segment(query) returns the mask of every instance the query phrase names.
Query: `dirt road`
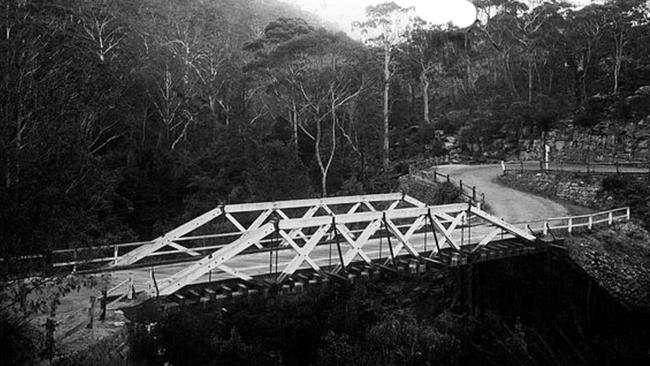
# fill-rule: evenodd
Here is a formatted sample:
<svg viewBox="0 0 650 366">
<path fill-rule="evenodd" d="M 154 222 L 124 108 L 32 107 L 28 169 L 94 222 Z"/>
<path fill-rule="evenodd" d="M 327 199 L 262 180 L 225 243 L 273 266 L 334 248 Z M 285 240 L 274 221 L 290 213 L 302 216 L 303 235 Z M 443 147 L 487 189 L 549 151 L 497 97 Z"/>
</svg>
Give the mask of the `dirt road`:
<svg viewBox="0 0 650 366">
<path fill-rule="evenodd" d="M 485 194 L 487 203 L 494 214 L 511 223 L 556 217 L 568 216 L 569 211 L 565 206 L 548 199 L 529 193 L 519 191 L 499 184 L 496 180 L 502 172 L 501 164 L 493 165 L 446 165 L 438 167 L 438 171 L 444 174 L 449 174 L 456 179 L 462 179 L 463 183 L 473 186 Z"/>
</svg>

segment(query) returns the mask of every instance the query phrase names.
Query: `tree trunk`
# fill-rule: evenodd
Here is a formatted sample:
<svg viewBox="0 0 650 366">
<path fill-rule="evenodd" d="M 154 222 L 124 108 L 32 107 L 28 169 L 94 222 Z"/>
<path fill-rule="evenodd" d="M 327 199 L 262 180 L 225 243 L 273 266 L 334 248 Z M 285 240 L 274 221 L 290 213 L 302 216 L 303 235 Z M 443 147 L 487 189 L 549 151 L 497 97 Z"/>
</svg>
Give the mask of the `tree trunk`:
<svg viewBox="0 0 650 366">
<path fill-rule="evenodd" d="M 423 90 L 423 116 L 424 120 L 427 124 L 431 124 L 430 120 L 429 111 L 429 96 L 428 92 L 430 84 L 430 82 L 425 73 L 423 72 L 421 75 L 422 86 Z"/>
<path fill-rule="evenodd" d="M 623 55 L 623 46 L 624 38 L 623 31 L 621 31 L 620 35 L 616 35 L 614 38 L 615 42 L 615 58 L 614 73 L 613 78 L 614 76 L 614 82 L 613 91 L 615 94 L 618 90 L 619 84 L 619 78 Z"/>
<path fill-rule="evenodd" d="M 528 103 L 531 104 L 532 102 L 532 95 L 533 79 L 533 75 L 532 64 L 533 66 L 532 56 L 529 56 L 528 61 L 527 73 L 528 75 Z"/>
<path fill-rule="evenodd" d="M 298 147 L 298 128 L 297 115 L 297 111 L 295 101 L 292 101 L 291 119 L 293 136 L 292 135 L 293 144 Z"/>
<path fill-rule="evenodd" d="M 389 170 L 390 161 L 389 148 L 390 150 L 389 141 L 389 103 L 390 81 L 390 47 L 386 46 L 384 52 L 384 94 L 383 115 L 384 119 L 383 124 L 383 165 L 385 170 Z"/>
<path fill-rule="evenodd" d="M 322 197 L 326 197 L 327 195 L 326 183 L 327 179 L 327 171 L 323 163 L 321 155 L 320 146 L 322 136 L 322 132 L 321 119 L 319 118 L 316 122 L 316 129 L 315 142 L 314 140 L 315 146 L 315 155 L 321 174 L 321 191 Z"/>
</svg>

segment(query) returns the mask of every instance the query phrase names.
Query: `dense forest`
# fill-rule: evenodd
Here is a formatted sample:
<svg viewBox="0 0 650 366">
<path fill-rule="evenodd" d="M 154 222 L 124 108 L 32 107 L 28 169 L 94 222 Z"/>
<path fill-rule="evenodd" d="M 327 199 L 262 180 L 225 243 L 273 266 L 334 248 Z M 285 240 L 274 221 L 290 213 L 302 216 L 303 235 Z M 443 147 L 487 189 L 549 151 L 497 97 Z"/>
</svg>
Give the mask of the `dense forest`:
<svg viewBox="0 0 650 366">
<path fill-rule="evenodd" d="M 429 25 L 392 2 L 367 8 L 367 16 L 354 25 L 357 37 L 326 29 L 316 16 L 272 0 L 20 0 L 2 4 L 2 61 L 0 151 L 0 219 L 3 256 L 61 247 L 84 246 L 135 239 L 151 239 L 190 217 L 220 204 L 317 196 L 391 191 L 408 161 L 446 154 L 442 136 L 454 136 L 467 154 L 478 153 L 502 159 L 517 151 L 521 139 L 541 138 L 558 120 L 568 118 L 587 126 L 601 120 L 638 121 L 650 114 L 650 7 L 642 0 L 614 0 L 578 9 L 557 1 L 475 0 L 478 21 L 468 28 Z"/>
</svg>

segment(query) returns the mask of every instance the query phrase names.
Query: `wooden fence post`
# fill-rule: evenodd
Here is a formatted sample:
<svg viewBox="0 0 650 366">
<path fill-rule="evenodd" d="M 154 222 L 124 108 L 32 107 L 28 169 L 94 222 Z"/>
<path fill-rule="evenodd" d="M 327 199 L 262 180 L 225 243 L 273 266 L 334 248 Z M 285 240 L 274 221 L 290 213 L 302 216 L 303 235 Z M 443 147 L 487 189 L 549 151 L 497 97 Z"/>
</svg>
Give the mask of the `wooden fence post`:
<svg viewBox="0 0 650 366">
<path fill-rule="evenodd" d="M 612 225 L 613 221 L 613 211 L 609 211 L 608 214 L 608 225 Z"/>
<path fill-rule="evenodd" d="M 89 321 L 89 322 L 86 327 L 87 329 L 91 329 L 93 328 L 94 316 L 94 311 L 95 303 L 96 299 L 95 296 L 90 296 L 90 305 L 88 309 Z"/>
<path fill-rule="evenodd" d="M 572 233 L 572 229 L 573 219 L 571 216 L 568 220 L 568 233 L 570 234 Z"/>
<path fill-rule="evenodd" d="M 626 209 L 626 217 L 627 221 L 629 221 L 631 217 L 630 209 L 628 206 Z"/>
<path fill-rule="evenodd" d="M 593 217 L 591 214 L 588 218 L 588 230 L 592 230 L 593 224 Z"/>
<path fill-rule="evenodd" d="M 473 199 L 472 197 L 473 201 L 477 202 L 476 201 L 476 186 L 473 186 L 472 189 L 472 193 Z"/>
<path fill-rule="evenodd" d="M 117 264 L 118 256 L 119 252 L 118 254 L 118 248 L 117 243 L 116 245 L 115 243 L 113 256 L 114 260 L 114 264 Z"/>
<path fill-rule="evenodd" d="M 102 291 L 102 297 L 100 301 L 100 306 L 101 312 L 99 317 L 99 321 L 104 322 L 106 318 L 107 296 L 107 290 L 105 287 Z"/>
<path fill-rule="evenodd" d="M 78 256 L 77 249 L 76 246 L 73 250 L 73 263 L 74 261 L 72 272 L 75 273 L 76 273 L 77 269 L 77 260 Z"/>
<path fill-rule="evenodd" d="M 131 300 L 135 296 L 133 296 L 135 291 L 133 278 L 131 273 L 130 275 L 129 273 L 129 278 L 127 292 L 127 299 Z"/>
</svg>

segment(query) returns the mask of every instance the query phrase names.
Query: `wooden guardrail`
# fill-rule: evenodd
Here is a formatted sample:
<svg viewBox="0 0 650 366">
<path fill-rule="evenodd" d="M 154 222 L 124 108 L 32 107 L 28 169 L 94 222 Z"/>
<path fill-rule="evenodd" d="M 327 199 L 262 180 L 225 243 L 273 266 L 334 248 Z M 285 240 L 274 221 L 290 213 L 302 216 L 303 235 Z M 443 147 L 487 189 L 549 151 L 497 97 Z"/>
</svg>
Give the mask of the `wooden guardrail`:
<svg viewBox="0 0 650 366">
<path fill-rule="evenodd" d="M 485 194 L 477 190 L 475 186 L 465 185 L 461 179 L 457 181 L 447 174 L 442 174 L 435 169 L 432 171 L 421 171 L 410 174 L 412 175 L 410 176 L 425 182 L 437 184 L 438 183 L 448 183 L 459 186 L 461 197 L 475 206 L 485 205 Z"/>
<path fill-rule="evenodd" d="M 545 163 L 537 161 L 529 161 L 507 162 L 503 163 L 504 171 L 504 175 L 511 173 L 523 173 L 524 171 L 535 172 L 570 172 L 596 174 L 610 174 L 633 175 L 645 175 L 650 174 L 650 165 L 646 162 L 616 162 L 612 163 L 598 162 L 585 162 L 561 161 L 554 161 L 549 163 L 547 168 Z"/>
<path fill-rule="evenodd" d="M 606 224 L 609 226 L 617 222 L 625 222 L 631 219 L 630 207 L 624 207 L 605 211 L 598 212 L 590 214 L 573 216 L 550 218 L 524 222 L 514 223 L 514 225 L 540 231 L 545 236 L 558 231 L 565 231 L 572 234 L 575 229 L 584 228 L 591 230 L 596 226 Z"/>
</svg>

